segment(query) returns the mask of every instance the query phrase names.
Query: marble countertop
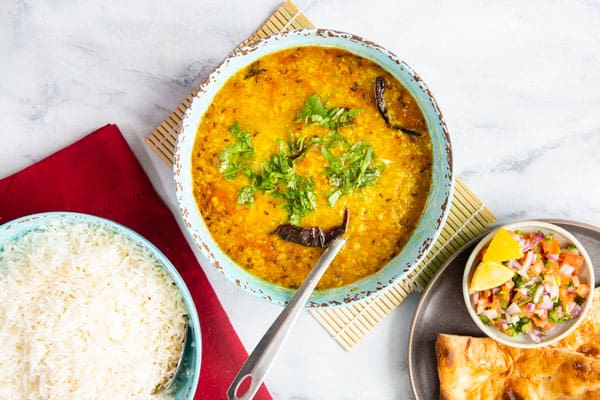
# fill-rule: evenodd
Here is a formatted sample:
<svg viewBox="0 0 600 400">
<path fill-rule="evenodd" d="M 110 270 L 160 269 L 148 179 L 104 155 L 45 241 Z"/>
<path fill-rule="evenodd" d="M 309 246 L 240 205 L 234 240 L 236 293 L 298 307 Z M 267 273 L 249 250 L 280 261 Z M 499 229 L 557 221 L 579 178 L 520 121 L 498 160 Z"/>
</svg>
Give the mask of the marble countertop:
<svg viewBox="0 0 600 400">
<path fill-rule="evenodd" d="M 539 217 L 572 219 L 600 226 L 600 43 L 600 3 L 594 0 L 522 1 L 489 2 L 481 0 L 398 2 L 374 1 L 299 1 L 295 2 L 315 25 L 355 33 L 383 45 L 411 65 L 428 84 L 444 114 L 452 136 L 456 172 L 493 211 L 500 222 Z M 50 2 L 15 0 L 0 4 L 0 114 L 2 118 L 0 158 L 0 177 L 16 172 L 107 123 L 116 122 L 157 189 L 172 210 L 176 209 L 171 172 L 142 140 L 199 81 L 215 68 L 234 46 L 252 33 L 280 4 L 279 0 L 240 2 L 228 0 L 151 2 L 141 0 L 88 2 L 81 0 Z M 351 353 L 341 349 L 312 317 L 303 314 L 266 381 L 275 399 L 412 399 L 407 369 L 407 336 L 419 295 L 412 295 Z M 251 351 L 280 309 L 239 290 L 209 267 L 207 274 L 245 346 Z"/>
</svg>

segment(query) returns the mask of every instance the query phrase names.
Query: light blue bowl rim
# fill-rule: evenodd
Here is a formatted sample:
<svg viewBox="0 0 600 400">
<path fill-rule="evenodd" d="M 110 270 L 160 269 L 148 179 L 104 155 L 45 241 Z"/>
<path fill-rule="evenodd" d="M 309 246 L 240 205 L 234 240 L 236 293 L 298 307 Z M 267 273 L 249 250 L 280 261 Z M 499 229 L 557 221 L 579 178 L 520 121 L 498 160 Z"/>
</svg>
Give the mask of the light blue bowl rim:
<svg viewBox="0 0 600 400">
<path fill-rule="evenodd" d="M 340 48 L 376 62 L 402 83 L 416 99 L 426 119 L 432 143 L 433 159 L 432 184 L 425 208 L 417 227 L 401 252 L 376 273 L 345 287 L 315 291 L 306 304 L 307 308 L 337 307 L 366 300 L 380 294 L 405 278 L 414 279 L 415 270 L 437 239 L 449 213 L 451 198 L 454 188 L 452 157 L 450 138 L 444 119 L 431 93 L 422 80 L 409 66 L 383 47 L 351 34 L 325 29 L 302 29 L 279 33 L 257 41 L 235 51 L 201 84 L 184 116 L 176 147 L 173 169 L 178 203 L 187 230 L 202 253 L 213 266 L 238 286 L 272 303 L 285 305 L 296 291 L 269 283 L 247 272 L 221 250 L 210 234 L 194 199 L 191 169 L 191 157 L 197 128 L 206 109 L 222 86 L 234 73 L 262 56 L 282 50 L 302 46 L 319 46 Z"/>
<path fill-rule="evenodd" d="M 108 219 L 88 214 L 73 212 L 53 211 L 33 214 L 17 218 L 6 222 L 0 226 L 0 252 L 7 242 L 17 239 L 36 229 L 40 228 L 44 224 L 51 223 L 55 221 L 81 221 L 96 225 L 102 225 L 122 234 L 134 242 L 148 249 L 156 259 L 166 270 L 177 286 L 182 295 L 188 316 L 188 322 L 193 332 L 197 332 L 196 339 L 197 350 L 194 351 L 194 357 L 191 362 L 197 365 L 190 386 L 183 388 L 185 392 L 180 394 L 180 390 L 176 390 L 175 400 L 183 400 L 192 399 L 197 389 L 201 366 L 202 341 L 199 318 L 193 298 L 186 284 L 172 263 L 158 248 L 142 235 L 123 225 Z M 9 236 L 7 232 L 15 231 L 15 235 Z"/>
</svg>

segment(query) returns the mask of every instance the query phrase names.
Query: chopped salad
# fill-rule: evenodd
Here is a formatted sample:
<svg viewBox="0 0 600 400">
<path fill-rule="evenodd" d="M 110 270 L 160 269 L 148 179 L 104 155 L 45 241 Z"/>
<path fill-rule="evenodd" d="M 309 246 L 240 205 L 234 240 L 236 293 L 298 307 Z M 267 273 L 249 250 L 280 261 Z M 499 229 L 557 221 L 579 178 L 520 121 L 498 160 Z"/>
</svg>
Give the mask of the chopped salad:
<svg viewBox="0 0 600 400">
<path fill-rule="evenodd" d="M 501 263 L 515 272 L 511 279 L 496 287 L 472 293 L 470 297 L 476 313 L 484 324 L 490 325 L 511 336 L 526 334 L 535 342 L 540 342 L 548 331 L 560 323 L 578 317 L 582 311 L 582 305 L 590 292 L 589 283 L 580 281 L 578 273 L 585 260 L 574 244 L 561 248 L 559 241 L 550 234 L 546 235 L 540 232 L 525 233 L 521 231 L 510 232 L 521 248 L 522 256 L 517 259 L 511 259 Z M 484 259 L 488 247 L 484 247 L 478 256 L 479 261 Z"/>
</svg>

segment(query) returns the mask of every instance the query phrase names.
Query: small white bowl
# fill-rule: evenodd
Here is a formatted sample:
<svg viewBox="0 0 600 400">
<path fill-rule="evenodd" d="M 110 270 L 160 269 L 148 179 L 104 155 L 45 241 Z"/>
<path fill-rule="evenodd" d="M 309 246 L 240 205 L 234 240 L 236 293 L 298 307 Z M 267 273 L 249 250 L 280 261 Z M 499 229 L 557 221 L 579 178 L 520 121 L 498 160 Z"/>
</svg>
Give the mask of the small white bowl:
<svg viewBox="0 0 600 400">
<path fill-rule="evenodd" d="M 581 322 L 591 307 L 594 288 L 594 271 L 590 257 L 580 242 L 570 233 L 558 226 L 549 223 L 537 221 L 524 221 L 502 226 L 509 231 L 520 230 L 524 232 L 535 232 L 540 231 L 545 234 L 553 233 L 555 239 L 559 240 L 561 248 L 569 244 L 573 244 L 584 258 L 586 263 L 579 269 L 578 275 L 581 281 L 590 284 L 590 292 L 582 306 L 582 310 L 579 316 L 568 321 L 558 324 L 543 337 L 540 342 L 533 341 L 528 335 L 520 334 L 513 337 L 502 332 L 492 326 L 484 324 L 474 310 L 468 289 L 472 274 L 476 266 L 475 262 L 479 253 L 483 247 L 489 243 L 500 228 L 495 229 L 483 238 L 473 250 L 466 264 L 463 276 L 462 288 L 465 304 L 468 312 L 475 324 L 489 337 L 505 345 L 521 348 L 536 348 L 550 345 L 569 335 Z"/>
</svg>

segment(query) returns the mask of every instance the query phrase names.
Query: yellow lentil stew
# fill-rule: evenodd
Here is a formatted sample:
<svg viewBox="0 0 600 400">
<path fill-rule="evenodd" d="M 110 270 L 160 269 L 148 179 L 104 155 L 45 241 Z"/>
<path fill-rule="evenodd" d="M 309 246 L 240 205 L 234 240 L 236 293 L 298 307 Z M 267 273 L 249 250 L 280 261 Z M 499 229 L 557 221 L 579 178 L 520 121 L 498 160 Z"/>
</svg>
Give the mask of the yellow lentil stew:
<svg viewBox="0 0 600 400">
<path fill-rule="evenodd" d="M 194 196 L 211 235 L 223 251 L 248 272 L 265 280 L 284 287 L 297 289 L 324 250 L 285 241 L 273 232 L 284 223 L 327 230 L 341 224 L 345 209 L 349 210 L 350 220 L 346 234 L 348 241 L 316 287 L 322 289 L 345 286 L 376 272 L 401 251 L 420 219 L 431 184 L 432 158 L 431 142 L 424 117 L 413 97 L 399 82 L 377 64 L 347 51 L 333 48 L 310 46 L 290 49 L 267 55 L 233 75 L 216 95 L 204 115 L 198 128 L 192 158 Z M 387 113 L 396 125 L 401 123 L 409 134 L 392 126 L 375 102 L 374 83 L 377 78 L 384 80 Z"/>
</svg>

